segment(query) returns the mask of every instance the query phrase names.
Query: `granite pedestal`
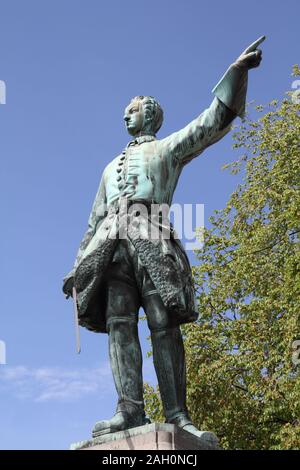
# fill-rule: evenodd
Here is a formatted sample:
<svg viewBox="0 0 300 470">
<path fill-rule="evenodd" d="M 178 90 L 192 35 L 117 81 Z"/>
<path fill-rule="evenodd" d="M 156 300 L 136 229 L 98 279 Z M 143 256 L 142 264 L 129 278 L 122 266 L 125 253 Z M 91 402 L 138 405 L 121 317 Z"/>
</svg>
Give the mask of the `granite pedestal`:
<svg viewBox="0 0 300 470">
<path fill-rule="evenodd" d="M 71 450 L 220 450 L 217 437 L 213 433 L 199 431 L 199 436 L 196 436 L 172 424 L 151 423 L 147 425 L 129 429 L 115 433 L 107 434 L 101 437 L 75 443 L 71 445 Z"/>
</svg>

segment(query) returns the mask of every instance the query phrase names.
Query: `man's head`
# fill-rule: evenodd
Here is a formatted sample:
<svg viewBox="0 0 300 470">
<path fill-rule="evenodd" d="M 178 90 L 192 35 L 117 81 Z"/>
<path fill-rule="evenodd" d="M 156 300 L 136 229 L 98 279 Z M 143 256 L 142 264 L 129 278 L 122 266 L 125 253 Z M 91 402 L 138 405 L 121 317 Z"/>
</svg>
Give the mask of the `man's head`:
<svg viewBox="0 0 300 470">
<path fill-rule="evenodd" d="M 155 135 L 161 127 L 163 120 L 163 111 L 159 103 L 151 96 L 137 96 L 131 100 L 130 104 L 125 108 L 124 119 L 127 130 L 131 136 L 146 135 Z"/>
</svg>

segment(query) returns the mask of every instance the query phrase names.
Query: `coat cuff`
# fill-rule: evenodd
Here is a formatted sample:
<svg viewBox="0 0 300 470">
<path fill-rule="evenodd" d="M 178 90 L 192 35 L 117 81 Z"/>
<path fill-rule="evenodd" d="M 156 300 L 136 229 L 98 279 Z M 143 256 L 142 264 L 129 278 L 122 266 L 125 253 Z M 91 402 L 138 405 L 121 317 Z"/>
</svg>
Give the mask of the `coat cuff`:
<svg viewBox="0 0 300 470">
<path fill-rule="evenodd" d="M 65 282 L 72 277 L 74 277 L 75 273 L 75 267 L 63 278 L 63 282 Z"/>
<path fill-rule="evenodd" d="M 242 118 L 243 118 L 245 114 L 246 98 L 248 79 L 248 69 L 240 67 L 234 64 L 232 64 L 225 73 L 221 79 L 211 92 L 221 101 L 232 111 L 237 115 Z"/>
</svg>

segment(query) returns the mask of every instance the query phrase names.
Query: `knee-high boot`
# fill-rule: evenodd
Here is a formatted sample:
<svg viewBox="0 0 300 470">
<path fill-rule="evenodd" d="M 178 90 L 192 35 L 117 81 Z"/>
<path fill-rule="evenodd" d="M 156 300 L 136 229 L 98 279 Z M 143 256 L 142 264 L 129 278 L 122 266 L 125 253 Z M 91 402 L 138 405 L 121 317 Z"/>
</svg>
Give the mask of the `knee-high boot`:
<svg viewBox="0 0 300 470">
<path fill-rule="evenodd" d="M 113 377 L 118 396 L 118 403 L 116 413 L 111 420 L 104 420 L 97 422 L 93 430 L 93 437 L 126 429 L 146 424 L 149 422 L 145 417 L 143 395 L 142 362 L 142 357 L 136 321 L 126 318 L 118 318 L 110 319 L 108 327 L 109 333 L 109 354 Z"/>
<path fill-rule="evenodd" d="M 166 422 L 174 424 L 183 429 L 200 438 L 203 448 L 210 449 L 218 448 L 218 440 L 213 433 L 205 431 L 200 431 L 195 427 L 188 414 L 186 403 L 186 375 L 184 347 L 180 329 L 178 326 L 173 328 L 165 328 L 151 331 L 154 364 L 158 380 L 161 397 L 163 405 Z"/>
<path fill-rule="evenodd" d="M 153 351 L 153 358 L 165 415 L 167 422 L 171 422 L 175 418 L 180 415 L 187 415 L 186 400 L 186 382 L 185 359 L 184 348 L 181 333 L 179 327 L 173 328 L 165 328 L 151 331 L 151 335 Z"/>
</svg>

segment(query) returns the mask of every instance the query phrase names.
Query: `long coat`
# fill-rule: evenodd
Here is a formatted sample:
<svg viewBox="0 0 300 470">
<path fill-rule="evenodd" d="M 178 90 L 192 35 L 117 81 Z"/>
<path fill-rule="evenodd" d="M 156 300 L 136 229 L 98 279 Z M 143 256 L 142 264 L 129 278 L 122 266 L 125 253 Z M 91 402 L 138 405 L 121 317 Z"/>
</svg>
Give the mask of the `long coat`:
<svg viewBox="0 0 300 470">
<path fill-rule="evenodd" d="M 185 127 L 160 141 L 153 135 L 142 135 L 130 142 L 122 153 L 109 163 L 103 173 L 88 222 L 88 228 L 81 242 L 73 270 L 65 278 L 73 277 L 76 289 L 80 324 L 95 332 L 106 332 L 105 321 L 105 296 L 103 290 L 103 282 L 106 270 L 111 260 L 120 235 L 120 208 L 122 201 L 131 204 L 143 202 L 148 206 L 152 203 L 170 206 L 179 177 L 184 166 L 208 147 L 219 140 L 230 130 L 231 122 L 237 115 L 242 116 L 244 112 L 247 86 L 247 71 L 232 64 L 213 91 L 215 96 L 210 107 Z M 147 231 L 153 222 L 147 215 L 142 213 L 137 219 L 134 211 L 127 217 L 128 236 L 137 251 L 138 256 L 151 278 L 164 304 L 178 324 L 195 320 L 197 316 L 194 304 L 194 291 L 189 261 L 180 242 L 171 229 L 169 239 L 152 239 Z M 161 230 L 161 220 L 157 223 Z"/>
</svg>

